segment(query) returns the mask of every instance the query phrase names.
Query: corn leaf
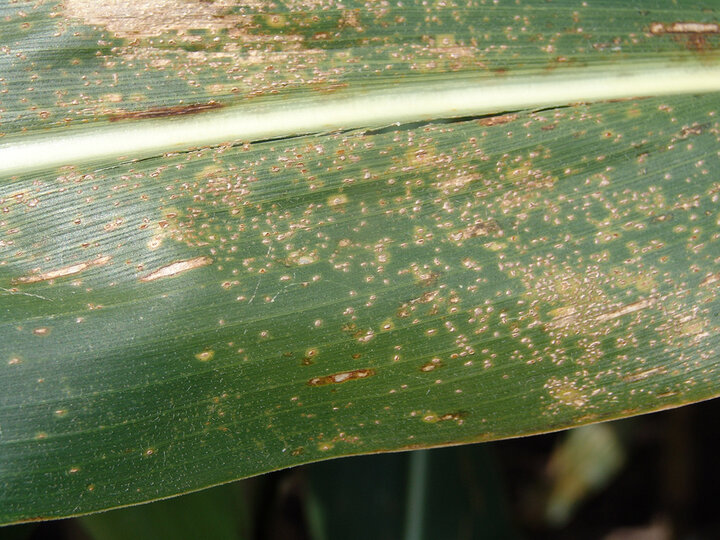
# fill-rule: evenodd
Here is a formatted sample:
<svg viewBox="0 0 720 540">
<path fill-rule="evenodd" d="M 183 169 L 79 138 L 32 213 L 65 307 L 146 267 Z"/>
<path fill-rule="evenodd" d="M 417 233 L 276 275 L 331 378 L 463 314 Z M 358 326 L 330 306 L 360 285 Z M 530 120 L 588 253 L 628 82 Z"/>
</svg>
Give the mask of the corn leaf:
<svg viewBox="0 0 720 540">
<path fill-rule="evenodd" d="M 5 523 L 76 515 L 163 498 L 285 467 L 340 456 L 484 441 L 554 430 L 677 406 L 718 396 L 720 187 L 720 29 L 717 10 L 709 3 L 644 2 L 641 8 L 617 1 L 563 2 L 336 2 L 332 0 L 1 1 L 0 6 L 0 521 Z"/>
</svg>

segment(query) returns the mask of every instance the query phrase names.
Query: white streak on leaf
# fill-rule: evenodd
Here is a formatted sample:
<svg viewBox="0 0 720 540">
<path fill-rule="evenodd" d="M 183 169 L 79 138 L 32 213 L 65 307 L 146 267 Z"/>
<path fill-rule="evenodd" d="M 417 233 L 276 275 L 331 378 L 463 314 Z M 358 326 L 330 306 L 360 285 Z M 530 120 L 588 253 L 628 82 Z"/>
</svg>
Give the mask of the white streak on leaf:
<svg viewBox="0 0 720 540">
<path fill-rule="evenodd" d="M 654 301 L 653 299 L 643 299 L 621 307 L 614 311 L 602 314 L 597 317 L 597 321 L 601 323 L 621 317 L 625 315 L 645 309 L 653 305 Z"/>
<path fill-rule="evenodd" d="M 13 280 L 12 284 L 28 284 L 51 280 L 77 274 L 90 268 L 107 264 L 112 258 L 108 256 L 102 256 L 90 261 L 83 262 L 50 271 L 24 276 Z"/>
<path fill-rule="evenodd" d="M 174 276 L 189 270 L 209 265 L 214 261 L 211 258 L 202 256 L 183 261 L 179 261 L 160 268 L 149 274 L 141 278 L 140 281 L 145 282 L 153 281 L 159 279 Z"/>
</svg>

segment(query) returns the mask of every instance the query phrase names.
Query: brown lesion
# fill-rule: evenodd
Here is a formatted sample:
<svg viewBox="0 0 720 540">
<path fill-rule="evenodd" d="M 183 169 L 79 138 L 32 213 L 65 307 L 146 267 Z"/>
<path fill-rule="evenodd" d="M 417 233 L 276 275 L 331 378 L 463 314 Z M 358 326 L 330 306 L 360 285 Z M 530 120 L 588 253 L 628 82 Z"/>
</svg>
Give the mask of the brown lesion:
<svg viewBox="0 0 720 540">
<path fill-rule="evenodd" d="M 37 272 L 16 278 L 10 282 L 14 285 L 20 285 L 36 283 L 47 281 L 51 281 L 59 278 L 76 275 L 90 268 L 104 265 L 111 261 L 111 256 L 101 256 L 92 260 L 76 263 L 75 264 L 43 272 Z"/>
<path fill-rule="evenodd" d="M 225 106 L 221 103 L 212 101 L 211 102 L 169 107 L 157 107 L 139 111 L 120 111 L 112 113 L 108 118 L 112 122 L 130 119 L 146 119 L 192 115 L 219 109 Z"/>
<path fill-rule="evenodd" d="M 451 234 L 451 239 L 455 241 L 460 241 L 478 237 L 495 236 L 502 236 L 502 230 L 496 220 L 492 218 L 484 219 L 477 218 L 475 221 L 464 228 Z"/>
<path fill-rule="evenodd" d="M 668 23 L 655 22 L 651 23 L 649 27 L 650 34 L 655 36 L 668 35 L 686 39 L 686 47 L 691 50 L 702 52 L 708 50 L 707 37 L 720 34 L 720 25 L 716 23 L 708 23 L 685 21 Z"/>
<path fill-rule="evenodd" d="M 180 2 L 173 0 L 144 0 L 140 2 L 128 2 L 117 0 L 67 0 L 63 3 L 66 16 L 84 21 L 86 24 L 105 28 L 116 37 L 125 38 L 140 38 L 156 36 L 169 32 L 186 33 L 192 30 L 204 30 L 215 32 L 232 29 L 245 20 L 242 16 L 233 12 L 237 4 L 236 0 L 217 0 L 210 2 L 199 0 L 187 0 Z M 262 8 L 262 1 L 248 0 L 244 3 L 248 7 Z"/>
<path fill-rule="evenodd" d="M 708 287 L 715 286 L 720 283 L 720 272 L 717 273 L 709 274 L 700 282 L 700 287 Z"/>
<path fill-rule="evenodd" d="M 720 26 L 716 23 L 682 22 L 666 23 L 654 22 L 650 24 L 650 33 L 654 35 L 673 34 L 691 34 L 695 35 L 702 34 L 716 34 L 720 33 Z"/>
<path fill-rule="evenodd" d="M 442 422 L 453 421 L 460 425 L 464 424 L 467 413 L 464 411 L 455 411 L 442 414 L 437 414 L 433 412 L 428 412 L 422 416 L 422 420 L 427 423 L 433 423 Z"/>
<path fill-rule="evenodd" d="M 478 124 L 485 126 L 492 126 L 506 124 L 516 120 L 518 115 L 514 114 L 504 114 L 483 118 L 478 120 Z"/>
<path fill-rule="evenodd" d="M 173 262 L 173 263 L 166 265 L 140 278 L 140 282 L 149 282 L 164 278 L 172 277 L 190 270 L 213 264 L 213 258 L 202 256 L 191 259 Z"/>
</svg>

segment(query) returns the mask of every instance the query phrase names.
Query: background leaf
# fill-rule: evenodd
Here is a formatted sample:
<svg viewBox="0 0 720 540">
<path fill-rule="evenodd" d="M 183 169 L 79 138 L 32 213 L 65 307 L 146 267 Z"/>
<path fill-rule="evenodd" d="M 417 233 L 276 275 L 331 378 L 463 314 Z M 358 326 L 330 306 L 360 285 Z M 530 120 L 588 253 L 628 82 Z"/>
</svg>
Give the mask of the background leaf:
<svg viewBox="0 0 720 540">
<path fill-rule="evenodd" d="M 312 16 L 303 4 L 270 11 L 265 5 L 190 2 L 179 14 L 170 2 L 137 3 L 121 18 L 114 2 L 3 3 L 2 156 L 38 156 L 6 167 L 0 190 L 0 291 L 2 295 L 0 387 L 0 518 L 6 522 L 80 514 L 160 498 L 276 469 L 336 456 L 488 440 L 552 430 L 679 405 L 717 395 L 718 297 L 718 94 L 692 92 L 716 88 L 718 26 L 713 10 L 657 4 L 642 12 L 608 3 L 580 10 L 570 4 L 431 9 L 420 4 L 399 9 L 349 8 Z M 573 105 L 563 91 L 558 106 L 540 110 L 531 90 L 517 111 L 488 110 L 485 103 L 448 104 L 446 116 L 429 123 L 424 100 L 411 101 L 396 117 L 413 123 L 382 129 L 388 118 L 373 112 L 362 125 L 328 124 L 351 130 L 307 135 L 288 127 L 280 140 L 233 141 L 220 127 L 248 112 L 280 110 L 292 127 L 296 109 L 321 114 L 325 105 L 363 103 L 363 95 L 404 96 L 411 82 L 449 93 L 454 85 L 501 95 L 541 76 L 546 88 L 586 90 L 603 77 L 617 82 L 639 69 L 645 85 L 670 67 L 688 76 L 663 96 Z M 141 133 L 210 133 L 218 125 L 217 145 L 165 153 L 115 150 Z M 470 111 L 497 115 L 450 119 Z M 632 98 L 641 86 L 629 85 L 623 97 Z M 55 155 L 83 141 L 76 153 Z"/>
<path fill-rule="evenodd" d="M 162 501 L 149 505 L 135 506 L 121 511 L 110 512 L 84 517 L 81 522 L 93 539 L 100 540 L 109 540 L 135 538 L 139 540 L 162 538 L 193 539 L 207 535 L 220 539 L 238 539 L 249 538 L 249 532 L 247 511 L 240 484 L 230 484 L 213 489 L 191 494 L 180 498 Z"/>
</svg>

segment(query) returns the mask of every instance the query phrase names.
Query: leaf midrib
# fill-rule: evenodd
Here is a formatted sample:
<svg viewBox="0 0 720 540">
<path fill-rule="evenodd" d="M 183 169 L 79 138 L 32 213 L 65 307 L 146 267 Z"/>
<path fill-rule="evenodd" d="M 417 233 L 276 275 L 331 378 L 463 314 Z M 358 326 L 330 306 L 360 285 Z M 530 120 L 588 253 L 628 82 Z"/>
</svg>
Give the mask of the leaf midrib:
<svg viewBox="0 0 720 540">
<path fill-rule="evenodd" d="M 279 104 L 244 104 L 188 116 L 113 122 L 98 126 L 83 126 L 66 130 L 58 129 L 39 134 L 8 135 L 5 143 L 0 146 L 0 176 L 17 175 L 65 165 L 104 161 L 130 155 L 135 159 L 196 147 L 327 132 L 343 129 L 378 128 L 389 124 L 497 113 L 512 110 L 643 96 L 659 96 L 720 91 L 720 64 L 706 60 L 704 64 L 686 59 L 680 64 L 666 60 L 661 62 L 635 62 L 617 66 L 598 66 L 567 69 L 540 77 L 512 77 L 483 80 L 453 77 L 427 84 L 399 83 L 391 88 L 341 92 L 334 95 L 289 100 Z"/>
</svg>

